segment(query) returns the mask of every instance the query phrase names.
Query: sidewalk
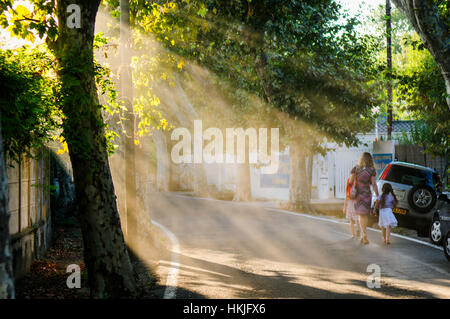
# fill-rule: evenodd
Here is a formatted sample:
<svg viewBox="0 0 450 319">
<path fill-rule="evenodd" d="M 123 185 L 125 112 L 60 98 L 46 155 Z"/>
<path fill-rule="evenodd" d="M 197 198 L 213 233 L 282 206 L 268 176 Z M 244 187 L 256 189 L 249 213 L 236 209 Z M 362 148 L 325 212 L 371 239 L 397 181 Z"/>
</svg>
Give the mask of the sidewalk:
<svg viewBox="0 0 450 319">
<path fill-rule="evenodd" d="M 338 199 L 334 198 L 336 199 L 313 199 L 311 200 L 311 204 L 317 211 L 325 213 L 330 213 L 337 212 L 341 213 L 344 207 L 344 199 Z"/>
</svg>

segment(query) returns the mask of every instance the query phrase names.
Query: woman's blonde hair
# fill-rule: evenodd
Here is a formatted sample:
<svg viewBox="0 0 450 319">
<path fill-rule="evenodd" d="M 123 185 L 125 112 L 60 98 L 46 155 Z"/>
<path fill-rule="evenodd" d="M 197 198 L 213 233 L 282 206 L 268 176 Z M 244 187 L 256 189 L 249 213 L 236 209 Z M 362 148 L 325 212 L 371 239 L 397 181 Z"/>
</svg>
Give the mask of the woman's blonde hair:
<svg viewBox="0 0 450 319">
<path fill-rule="evenodd" d="M 374 164 L 373 159 L 370 153 L 366 152 L 364 152 L 361 157 L 359 162 L 359 166 L 362 167 L 370 167 L 374 168 Z"/>
</svg>

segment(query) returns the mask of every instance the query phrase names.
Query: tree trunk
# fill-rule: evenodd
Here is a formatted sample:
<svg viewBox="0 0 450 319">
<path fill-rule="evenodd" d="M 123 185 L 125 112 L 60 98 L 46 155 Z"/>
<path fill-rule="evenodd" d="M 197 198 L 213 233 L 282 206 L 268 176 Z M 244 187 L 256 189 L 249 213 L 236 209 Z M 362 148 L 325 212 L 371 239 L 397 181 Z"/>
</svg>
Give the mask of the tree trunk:
<svg viewBox="0 0 450 319">
<path fill-rule="evenodd" d="M 194 166 L 194 179 L 193 190 L 196 195 L 203 196 L 207 196 L 209 192 L 208 189 L 207 179 L 204 165 L 202 164 L 193 164 Z"/>
<path fill-rule="evenodd" d="M 126 109 L 125 128 L 125 181 L 127 228 L 126 234 L 128 244 L 136 248 L 138 238 L 137 226 L 136 195 L 136 179 L 135 156 L 135 116 L 132 103 L 133 97 L 133 93 L 131 65 L 130 34 L 130 7 L 129 0 L 120 0 L 120 9 L 121 13 L 120 20 L 120 59 L 121 63 L 120 72 L 120 83 L 121 97 L 125 104 Z"/>
<path fill-rule="evenodd" d="M 311 202 L 312 192 L 312 180 L 313 162 L 313 153 L 311 152 L 309 152 L 307 159 L 307 178 L 308 182 L 307 191 L 307 198 L 309 204 Z"/>
<path fill-rule="evenodd" d="M 175 87 L 171 87 L 167 85 L 158 86 L 159 97 L 163 103 L 167 108 L 168 113 L 172 114 L 177 120 L 182 127 L 189 128 L 193 127 L 194 120 L 198 119 L 195 109 L 184 90 L 177 80 Z M 193 164 L 193 172 L 194 178 L 192 182 L 194 194 L 202 195 L 208 195 L 208 188 L 205 169 L 204 165 L 200 164 Z"/>
<path fill-rule="evenodd" d="M 289 145 L 290 169 L 290 187 L 289 191 L 290 201 L 289 205 L 292 209 L 304 211 L 309 211 L 313 210 L 310 204 L 310 190 L 309 183 L 310 175 L 312 176 L 309 172 L 308 166 L 312 164 L 312 160 L 309 165 L 308 155 L 305 149 L 305 146 L 301 138 L 293 138 Z"/>
<path fill-rule="evenodd" d="M 392 73 L 392 44 L 391 9 L 391 5 L 390 0 L 386 0 L 386 33 L 387 55 L 387 67 L 388 71 L 387 94 L 387 126 L 388 130 L 387 132 L 388 140 L 392 139 L 391 138 L 392 132 L 393 126 L 392 128 L 393 122 L 392 124 L 393 118 L 393 108 L 392 101 L 393 97 L 392 86 L 392 79 L 391 81 Z"/>
<path fill-rule="evenodd" d="M 449 112 L 450 110 L 450 71 L 446 71 L 448 72 L 444 74 L 444 77 L 446 88 L 447 97 L 446 98 L 447 104 L 449 108 Z"/>
<path fill-rule="evenodd" d="M 160 191 L 166 192 L 169 190 L 170 172 L 169 152 L 168 151 L 166 136 L 163 132 L 159 130 L 155 130 L 152 136 L 156 147 L 157 167 L 156 182 L 157 186 L 157 190 Z"/>
<path fill-rule="evenodd" d="M 251 189 L 250 170 L 250 166 L 247 160 L 246 163 L 241 164 L 237 164 L 237 178 L 236 191 L 234 196 L 233 201 L 247 201 L 251 200 Z"/>
<path fill-rule="evenodd" d="M 251 200 L 251 182 L 250 175 L 249 152 L 249 138 L 245 143 L 245 163 L 239 163 L 235 165 L 237 165 L 236 174 L 237 183 L 236 184 L 236 191 L 232 201 L 247 201 Z M 237 144 L 236 149 L 237 151 Z"/>
<path fill-rule="evenodd" d="M 104 125 L 99 104 L 94 76 L 93 44 L 95 20 L 100 0 L 60 0 L 57 4 L 57 15 L 60 22 L 58 39 L 53 48 L 59 64 L 58 73 L 62 86 L 62 105 L 65 118 L 63 125 L 65 138 L 67 142 L 73 170 L 77 202 L 80 212 L 80 221 L 84 244 L 84 257 L 88 272 L 92 298 L 102 298 L 134 297 L 136 293 L 136 283 L 124 240 L 116 203 L 116 198 L 108 160 L 106 139 L 104 133 Z M 66 22 L 69 15 L 66 7 L 71 4 L 77 4 L 81 9 L 81 28 L 68 28 Z"/>
<path fill-rule="evenodd" d="M 447 95 L 446 100 L 450 111 L 450 37 L 449 26 L 440 18 L 438 9 L 436 5 L 435 1 L 425 0 L 392 0 L 398 9 L 405 15 L 421 38 L 424 44 L 436 61 L 443 76 L 445 81 Z"/>
<path fill-rule="evenodd" d="M 4 154 L 2 142 L 1 127 L 1 113 L 0 116 L 0 299 L 14 299 L 15 295 L 14 284 L 14 279 L 12 263 L 12 257 L 10 245 L 9 220 L 8 199 L 8 184 L 6 172 Z"/>
</svg>

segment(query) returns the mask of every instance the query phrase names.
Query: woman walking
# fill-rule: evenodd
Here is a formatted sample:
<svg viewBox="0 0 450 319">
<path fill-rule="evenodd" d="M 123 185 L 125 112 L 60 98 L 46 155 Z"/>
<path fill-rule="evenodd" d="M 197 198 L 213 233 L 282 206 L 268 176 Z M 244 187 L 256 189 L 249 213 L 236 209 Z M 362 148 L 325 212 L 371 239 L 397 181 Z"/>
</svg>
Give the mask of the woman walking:
<svg viewBox="0 0 450 319">
<path fill-rule="evenodd" d="M 358 165 L 353 168 L 351 172 L 352 175 L 350 183 L 354 185 L 356 180 L 356 185 L 357 195 L 355 201 L 355 212 L 359 217 L 361 233 L 361 243 L 368 244 L 367 233 L 366 231 L 368 222 L 368 218 L 371 212 L 371 205 L 372 195 L 370 187 L 372 185 L 374 191 L 377 197 L 379 196 L 378 189 L 375 180 L 376 172 L 371 154 L 367 152 L 364 152 L 361 157 Z"/>
</svg>

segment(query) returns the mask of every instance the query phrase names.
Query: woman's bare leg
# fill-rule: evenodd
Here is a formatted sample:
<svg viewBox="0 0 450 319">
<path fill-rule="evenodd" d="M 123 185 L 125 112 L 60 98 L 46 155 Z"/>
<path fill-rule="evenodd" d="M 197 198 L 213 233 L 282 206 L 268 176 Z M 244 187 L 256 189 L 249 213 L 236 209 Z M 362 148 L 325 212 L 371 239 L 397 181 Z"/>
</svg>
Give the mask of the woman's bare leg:
<svg viewBox="0 0 450 319">
<path fill-rule="evenodd" d="M 368 216 L 364 215 L 360 215 L 360 219 L 361 237 L 361 241 L 365 243 L 368 243 L 366 230 L 368 222 Z"/>
<path fill-rule="evenodd" d="M 361 237 L 361 229 L 359 217 L 358 218 L 355 222 L 356 226 L 356 233 L 358 238 Z"/>
</svg>

